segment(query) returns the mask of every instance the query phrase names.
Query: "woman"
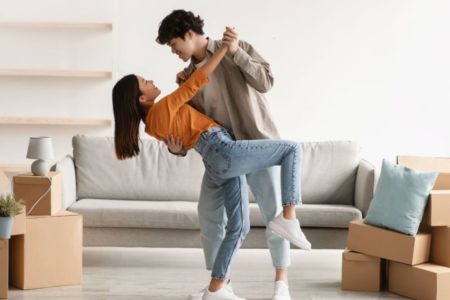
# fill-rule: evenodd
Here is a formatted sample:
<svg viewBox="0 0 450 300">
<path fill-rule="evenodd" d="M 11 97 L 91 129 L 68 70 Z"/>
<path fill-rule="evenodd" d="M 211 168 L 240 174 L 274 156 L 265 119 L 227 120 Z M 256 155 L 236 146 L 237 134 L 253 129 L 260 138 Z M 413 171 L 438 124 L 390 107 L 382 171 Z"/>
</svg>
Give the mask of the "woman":
<svg viewBox="0 0 450 300">
<path fill-rule="evenodd" d="M 113 105 L 115 121 L 115 148 L 118 159 L 131 158 L 139 153 L 139 126 L 141 119 L 145 124 L 145 131 L 150 135 L 167 143 L 171 152 L 182 153 L 193 148 L 202 156 L 206 170 L 224 190 L 226 195 L 225 206 L 228 219 L 226 235 L 218 252 L 212 271 L 212 278 L 208 290 L 203 298 L 207 300 L 209 295 L 220 294 L 226 295 L 227 291 L 224 287 L 232 257 L 241 244 L 249 230 L 247 188 L 244 174 L 276 165 L 281 165 L 283 212 L 268 224 L 271 229 L 300 248 L 309 250 L 311 246 L 301 230 L 295 212 L 295 205 L 300 203 L 299 173 L 302 150 L 296 142 L 276 140 L 245 140 L 235 141 L 226 130 L 213 120 L 196 110 L 186 103 L 208 82 L 208 77 L 218 65 L 227 51 L 227 46 L 223 45 L 218 51 L 184 83 L 175 91 L 157 102 L 154 101 L 161 93 L 154 83 L 136 75 L 127 75 L 117 82 L 113 90 Z M 174 140 L 174 136 L 181 137 Z"/>
</svg>

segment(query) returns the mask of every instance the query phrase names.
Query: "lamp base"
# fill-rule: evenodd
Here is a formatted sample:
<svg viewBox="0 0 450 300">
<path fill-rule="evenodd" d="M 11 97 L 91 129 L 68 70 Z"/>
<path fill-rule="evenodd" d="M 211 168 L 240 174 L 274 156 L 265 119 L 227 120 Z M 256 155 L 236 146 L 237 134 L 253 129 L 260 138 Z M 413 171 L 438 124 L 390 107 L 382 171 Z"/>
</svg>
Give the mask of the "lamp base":
<svg viewBox="0 0 450 300">
<path fill-rule="evenodd" d="M 34 161 L 31 166 L 31 170 L 34 176 L 47 176 L 49 172 L 50 167 L 49 166 L 45 160 L 38 159 Z"/>
</svg>

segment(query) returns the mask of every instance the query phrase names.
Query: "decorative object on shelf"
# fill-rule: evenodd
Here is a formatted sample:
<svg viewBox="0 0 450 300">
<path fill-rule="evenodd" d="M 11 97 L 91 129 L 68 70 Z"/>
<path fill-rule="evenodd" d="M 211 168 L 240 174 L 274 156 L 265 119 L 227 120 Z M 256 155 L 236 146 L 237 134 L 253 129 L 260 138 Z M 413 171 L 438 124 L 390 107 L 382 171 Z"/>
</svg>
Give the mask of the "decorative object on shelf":
<svg viewBox="0 0 450 300">
<path fill-rule="evenodd" d="M 50 166 L 46 161 L 54 158 L 52 143 L 51 137 L 31 137 L 29 143 L 27 154 L 27 158 L 32 159 L 37 159 L 31 164 L 31 169 L 32 173 L 36 176 L 47 176 L 50 168 Z"/>
<path fill-rule="evenodd" d="M 14 217 L 17 215 L 22 213 L 24 208 L 23 202 L 22 200 L 18 200 L 10 194 L 4 194 L 0 196 L 0 239 L 9 239 L 11 235 L 13 225 Z"/>
</svg>

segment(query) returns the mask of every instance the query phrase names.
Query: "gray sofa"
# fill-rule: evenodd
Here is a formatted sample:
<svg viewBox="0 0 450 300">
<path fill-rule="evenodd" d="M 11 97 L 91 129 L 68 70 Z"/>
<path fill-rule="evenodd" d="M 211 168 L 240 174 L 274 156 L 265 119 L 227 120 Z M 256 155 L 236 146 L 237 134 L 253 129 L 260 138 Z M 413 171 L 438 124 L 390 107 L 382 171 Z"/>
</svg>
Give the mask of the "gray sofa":
<svg viewBox="0 0 450 300">
<path fill-rule="evenodd" d="M 190 151 L 186 157 L 178 157 L 170 154 L 164 144 L 155 140 L 143 139 L 140 156 L 124 161 L 119 161 L 115 158 L 113 138 L 78 135 L 73 137 L 73 156 L 68 155 L 54 165 L 53 169 L 61 172 L 63 176 L 63 207 L 68 210 L 82 214 L 84 221 L 84 246 L 188 247 L 201 247 L 197 209 L 201 181 L 204 170 L 201 158 L 195 151 Z M 373 195 L 375 176 L 374 166 L 359 157 L 359 145 L 349 141 L 327 142 L 303 143 L 304 155 L 301 181 L 303 205 L 297 207 L 297 212 L 305 233 L 312 243 L 313 248 L 345 248 L 348 222 L 364 217 Z M 243 246 L 249 248 L 266 248 L 265 228 L 257 205 L 250 195 L 250 208 L 251 230 Z"/>
</svg>

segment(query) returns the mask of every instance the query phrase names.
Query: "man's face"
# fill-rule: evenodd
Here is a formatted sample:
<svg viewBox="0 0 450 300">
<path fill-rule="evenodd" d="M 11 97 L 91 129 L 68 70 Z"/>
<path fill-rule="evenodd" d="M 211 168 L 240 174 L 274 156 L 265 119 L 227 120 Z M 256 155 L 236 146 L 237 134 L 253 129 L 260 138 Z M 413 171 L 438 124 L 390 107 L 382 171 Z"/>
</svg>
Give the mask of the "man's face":
<svg viewBox="0 0 450 300">
<path fill-rule="evenodd" d="M 193 36 L 190 32 L 187 32 L 184 39 L 183 39 L 179 37 L 171 39 L 167 44 L 171 49 L 171 52 L 175 54 L 181 59 L 185 62 L 189 60 L 193 55 L 195 51 L 195 47 L 194 43 Z"/>
</svg>

